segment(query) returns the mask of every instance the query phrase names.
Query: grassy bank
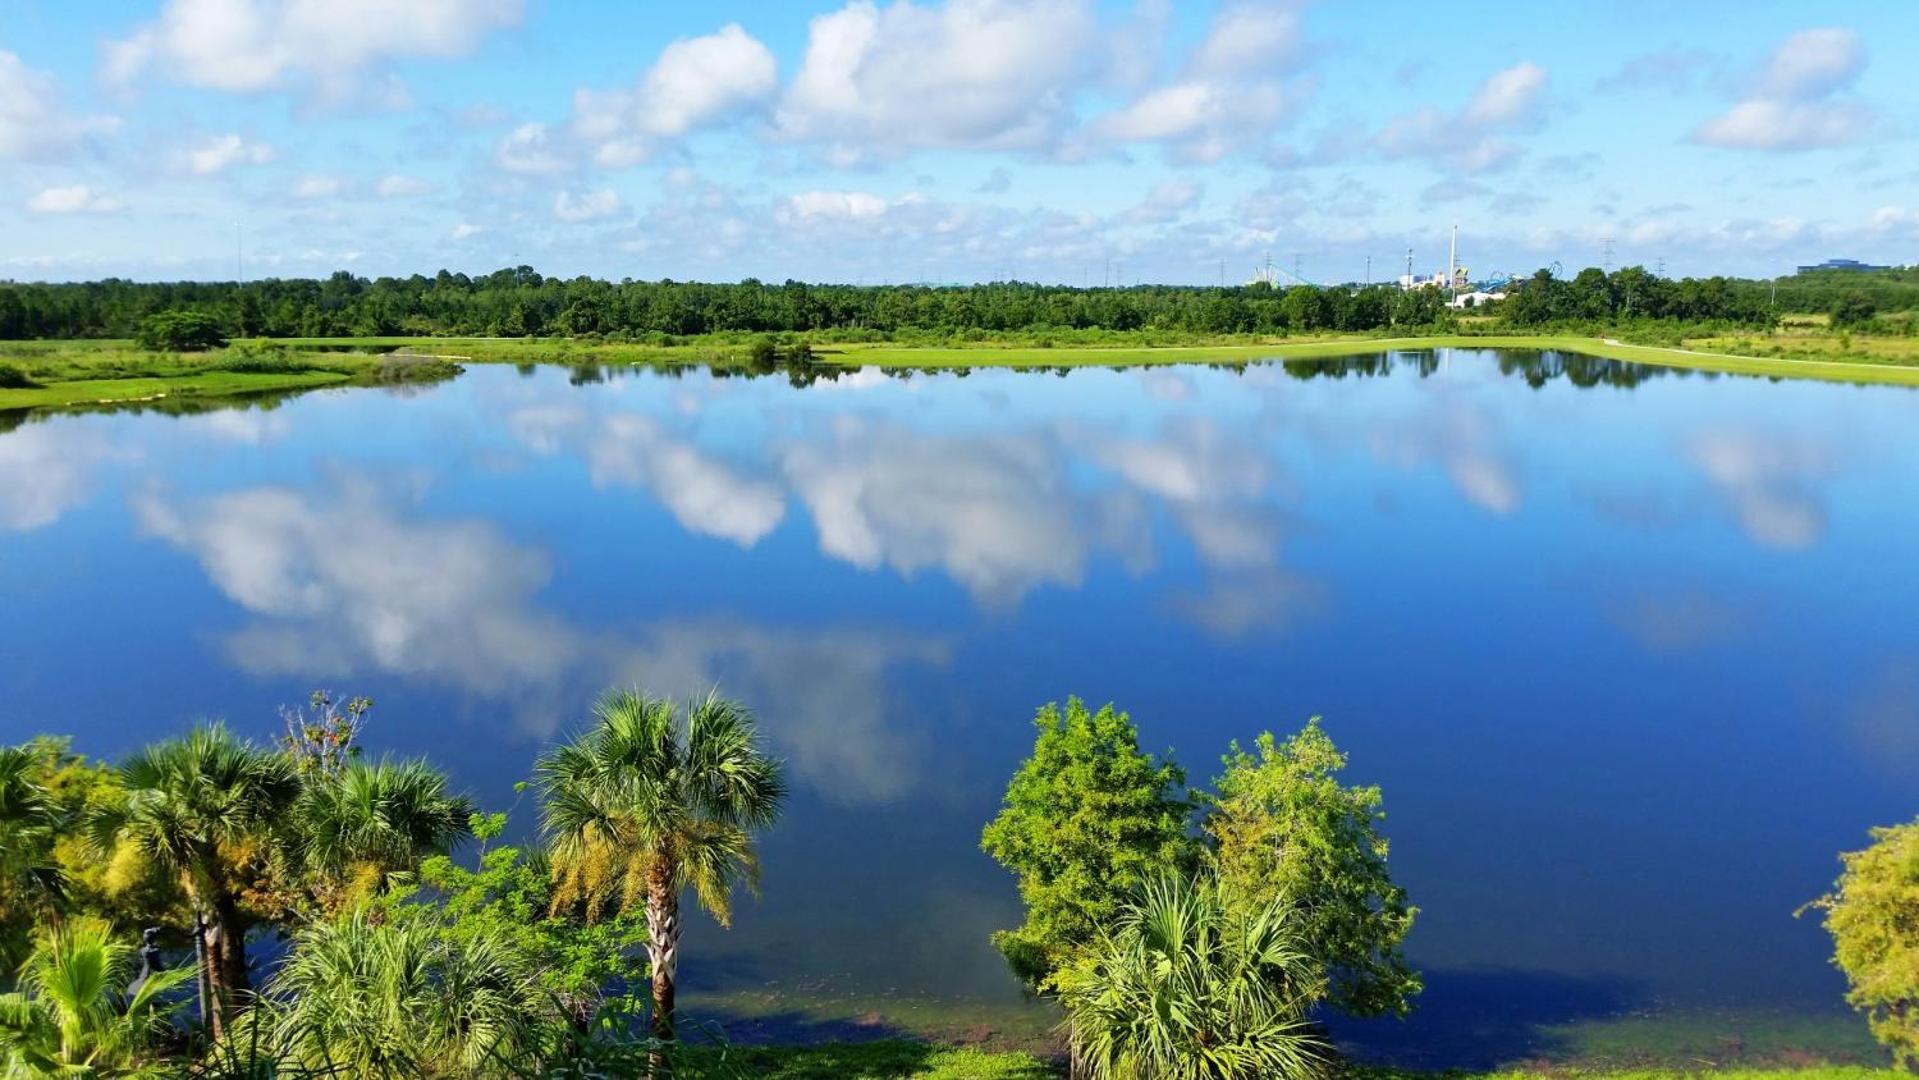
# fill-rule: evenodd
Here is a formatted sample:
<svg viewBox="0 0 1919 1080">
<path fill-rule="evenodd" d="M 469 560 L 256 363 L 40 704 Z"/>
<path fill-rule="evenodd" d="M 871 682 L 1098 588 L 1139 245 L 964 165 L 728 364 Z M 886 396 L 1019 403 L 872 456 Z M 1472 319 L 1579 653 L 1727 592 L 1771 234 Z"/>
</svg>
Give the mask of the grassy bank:
<svg viewBox="0 0 1919 1080">
<path fill-rule="evenodd" d="M 696 1053 L 694 1063 L 718 1074 L 748 1076 L 772 1080 L 1056 1080 L 1067 1076 L 1060 1063 L 1021 1052 L 997 1052 L 933 1046 L 898 1039 L 867 1043 L 847 1043 L 810 1047 L 751 1047 Z M 1714 1068 L 1710 1062 L 1702 1061 L 1658 1068 L 1602 1069 L 1540 1065 L 1489 1072 L 1425 1072 L 1356 1066 L 1343 1072 L 1353 1080 L 1522 1080 L 1537 1077 L 1589 1080 L 1675 1080 L 1682 1077 L 1709 1076 L 1714 1080 L 1900 1080 L 1912 1074 L 1891 1069 L 1813 1064 L 1775 1068 Z"/>
<path fill-rule="evenodd" d="M 705 365 L 739 369 L 752 365 L 752 338 L 733 336 L 654 344 L 556 339 L 444 338 L 291 339 L 194 354 L 148 353 L 122 341 L 0 343 L 0 411 L 169 399 L 218 399 L 336 385 L 428 380 L 449 377 L 464 363 L 592 365 Z M 1392 338 L 1349 336 L 1302 339 L 1227 339 L 1199 344 L 1162 344 L 1142 333 L 1137 344 L 1051 346 L 1033 343 L 934 345 L 817 343 L 815 363 L 928 371 L 1004 367 L 1109 367 L 1318 359 L 1380 351 L 1470 348 L 1558 350 L 1629 362 L 1724 373 L 1850 382 L 1919 385 L 1919 338 L 1900 336 L 1856 337 L 1817 326 L 1791 325 L 1772 335 L 1698 339 L 1675 348 L 1580 336 L 1476 334 Z"/>
<path fill-rule="evenodd" d="M 230 399 L 348 384 L 370 385 L 437 380 L 459 374 L 458 363 L 435 357 L 390 355 L 368 350 L 337 351 L 290 347 L 281 343 L 242 345 L 205 353 L 150 353 L 122 340 L 78 342 L 0 342 L 0 411 L 122 403 Z"/>
</svg>

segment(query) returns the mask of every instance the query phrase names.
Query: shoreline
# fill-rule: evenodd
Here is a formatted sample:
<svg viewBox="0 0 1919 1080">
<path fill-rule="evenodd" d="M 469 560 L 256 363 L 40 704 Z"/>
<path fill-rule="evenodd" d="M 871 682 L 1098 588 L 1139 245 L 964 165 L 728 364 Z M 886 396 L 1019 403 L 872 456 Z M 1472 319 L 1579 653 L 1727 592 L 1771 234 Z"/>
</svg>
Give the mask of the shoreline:
<svg viewBox="0 0 1919 1080">
<path fill-rule="evenodd" d="M 1919 365 L 1751 356 L 1737 353 L 1627 343 L 1617 339 L 1566 335 L 1451 335 L 1382 338 L 1356 336 L 1293 342 L 1256 341 L 1182 345 L 1036 345 L 985 342 L 960 346 L 826 343 L 815 346 L 814 362 L 823 366 L 940 371 L 979 368 L 1151 367 L 1192 364 L 1326 359 L 1379 352 L 1448 349 L 1505 349 L 1563 351 L 1611 360 L 1712 373 L 1864 384 L 1919 386 Z M 395 339 L 291 339 L 279 344 L 291 354 L 316 360 L 315 366 L 280 372 L 221 370 L 213 359 L 198 365 L 181 358 L 153 357 L 149 366 L 179 368 L 178 374 L 148 371 L 117 377 L 50 379 L 28 389 L 0 389 L 0 412 L 142 403 L 206 402 L 332 386 L 369 385 L 368 376 L 388 356 L 432 358 L 442 354 L 421 351 L 445 343 L 460 342 L 465 363 L 743 365 L 738 344 L 673 346 L 496 338 L 418 338 L 399 345 Z M 114 358 L 118 342 L 20 343 L 68 351 L 67 362 L 76 373 L 86 371 L 91 353 Z M 16 363 L 32 354 L 10 352 L 0 343 L 0 362 Z M 357 343 L 368 351 L 350 352 Z"/>
</svg>

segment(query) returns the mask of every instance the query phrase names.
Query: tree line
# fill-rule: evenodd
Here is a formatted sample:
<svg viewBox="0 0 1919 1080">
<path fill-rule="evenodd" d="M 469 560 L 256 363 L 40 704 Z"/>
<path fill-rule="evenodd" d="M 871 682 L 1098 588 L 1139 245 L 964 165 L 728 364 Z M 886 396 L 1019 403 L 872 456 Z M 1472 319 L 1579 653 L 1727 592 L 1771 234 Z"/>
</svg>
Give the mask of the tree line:
<svg viewBox="0 0 1919 1080">
<path fill-rule="evenodd" d="M 341 271 L 323 279 L 146 283 L 117 279 L 78 283 L 0 282 L 0 340 L 131 338 L 152 315 L 176 311 L 204 312 L 227 338 L 290 337 L 605 335 L 632 340 L 718 333 L 835 333 L 886 336 L 919 332 L 1005 334 L 1056 331 L 1173 331 L 1196 334 L 1362 332 L 1443 325 L 1451 317 L 1443 291 L 1379 285 L 1083 288 L 1025 283 L 871 286 L 760 282 L 714 283 L 552 278 L 522 266 L 478 276 L 450 272 L 370 279 Z M 1670 279 L 1630 266 L 1612 273 L 1590 267 L 1567 279 L 1543 270 L 1517 284 L 1500 311 L 1515 326 L 1568 321 L 1669 320 L 1764 325 L 1781 312 L 1828 311 L 1843 297 L 1857 294 L 1881 311 L 1919 307 L 1919 272 L 1800 275 L 1775 282 L 1721 277 Z"/>
</svg>

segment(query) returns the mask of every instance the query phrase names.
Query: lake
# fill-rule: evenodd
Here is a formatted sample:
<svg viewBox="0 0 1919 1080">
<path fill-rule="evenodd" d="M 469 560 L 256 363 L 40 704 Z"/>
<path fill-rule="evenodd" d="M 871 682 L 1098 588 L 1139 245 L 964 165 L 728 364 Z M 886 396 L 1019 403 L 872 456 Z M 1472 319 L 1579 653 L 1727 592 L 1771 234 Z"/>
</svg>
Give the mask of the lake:
<svg viewBox="0 0 1919 1080">
<path fill-rule="evenodd" d="M 373 696 L 372 750 L 431 755 L 480 801 L 530 826 L 535 808 L 512 789 L 545 743 L 580 723 L 596 690 L 620 682 L 679 694 L 717 684 L 756 707 L 795 784 L 788 814 L 765 842 L 764 899 L 741 906 L 734 929 L 694 928 L 682 965 L 689 992 L 746 1037 L 826 1037 L 957 1023 L 979 1034 L 1043 1030 L 1052 1016 L 1023 1001 L 987 936 L 1020 920 L 1012 878 L 978 851 L 979 832 L 1031 741 L 1034 708 L 1073 693 L 1131 711 L 1147 748 L 1169 750 L 1203 783 L 1230 742 L 1323 716 L 1358 781 L 1383 785 L 1394 872 L 1422 910 L 1409 947 L 1430 982 L 1425 1020 L 1343 1029 L 1368 1054 L 1430 1063 L 1478 1064 L 1573 1047 L 1571 1027 L 1659 1021 L 1852 1032 L 1822 929 L 1793 911 L 1832 883 L 1837 853 L 1919 810 L 1919 573 L 1919 394 L 1900 389 L 1709 377 L 1559 356 L 1456 350 L 1289 364 L 890 376 L 870 369 L 825 380 L 483 366 L 430 389 L 318 391 L 268 407 L 36 417 L 0 434 L 0 741 L 67 731 L 85 753 L 112 757 L 211 715 L 264 739 L 315 686 Z"/>
</svg>

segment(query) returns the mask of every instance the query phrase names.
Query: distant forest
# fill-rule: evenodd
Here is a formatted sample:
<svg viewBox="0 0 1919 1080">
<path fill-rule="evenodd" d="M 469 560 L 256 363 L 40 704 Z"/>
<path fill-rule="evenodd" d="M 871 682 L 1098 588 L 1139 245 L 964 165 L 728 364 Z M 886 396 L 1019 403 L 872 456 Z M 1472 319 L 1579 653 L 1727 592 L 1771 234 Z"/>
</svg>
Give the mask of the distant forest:
<svg viewBox="0 0 1919 1080">
<path fill-rule="evenodd" d="M 268 279 L 245 282 L 142 283 L 118 279 L 81 283 L 0 283 L 0 339 L 128 338 L 148 315 L 175 310 L 205 311 L 233 338 L 471 335 L 596 335 L 635 340 L 736 332 L 831 332 L 851 336 L 933 332 L 985 335 L 1059 330 L 1162 331 L 1207 334 L 1363 331 L 1443 325 L 1453 318 L 1436 289 L 1403 292 L 1389 285 L 1081 288 L 1033 284 L 853 286 L 749 281 L 727 284 L 548 278 L 524 266 L 476 277 L 443 271 L 434 276 L 362 278 L 343 271 L 324 279 Z M 1512 297 L 1489 310 L 1518 327 L 1573 322 L 1660 320 L 1766 326 L 1780 313 L 1829 311 L 1849 298 L 1879 312 L 1919 308 L 1919 267 L 1875 273 L 1823 272 L 1768 281 L 1719 277 L 1668 279 L 1631 266 L 1608 274 L 1594 267 L 1562 279 L 1545 270 L 1515 285 Z"/>
</svg>

